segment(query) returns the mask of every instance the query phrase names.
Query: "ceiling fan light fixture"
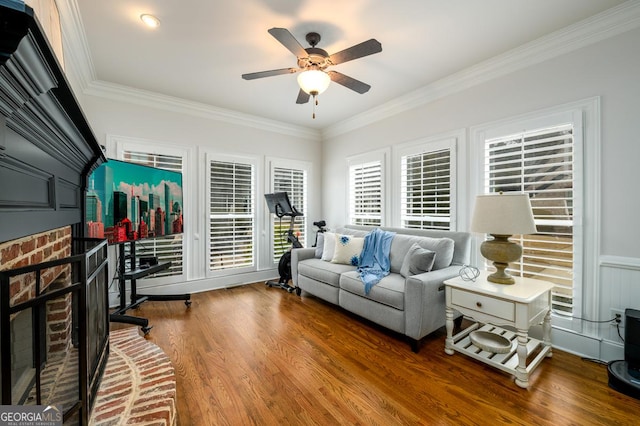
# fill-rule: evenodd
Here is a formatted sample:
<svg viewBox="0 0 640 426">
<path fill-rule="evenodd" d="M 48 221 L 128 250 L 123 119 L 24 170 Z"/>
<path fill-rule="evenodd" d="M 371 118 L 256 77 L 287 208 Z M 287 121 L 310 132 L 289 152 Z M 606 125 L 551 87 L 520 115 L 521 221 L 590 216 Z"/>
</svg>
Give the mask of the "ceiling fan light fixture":
<svg viewBox="0 0 640 426">
<path fill-rule="evenodd" d="M 320 70 L 311 69 L 302 72 L 298 75 L 297 80 L 300 87 L 303 91 L 313 96 L 316 96 L 324 92 L 328 87 L 331 80 L 328 74 Z"/>
<path fill-rule="evenodd" d="M 141 14 L 140 17 L 141 21 L 147 26 L 151 28 L 156 28 L 160 26 L 160 21 L 156 16 L 149 14 Z"/>
</svg>

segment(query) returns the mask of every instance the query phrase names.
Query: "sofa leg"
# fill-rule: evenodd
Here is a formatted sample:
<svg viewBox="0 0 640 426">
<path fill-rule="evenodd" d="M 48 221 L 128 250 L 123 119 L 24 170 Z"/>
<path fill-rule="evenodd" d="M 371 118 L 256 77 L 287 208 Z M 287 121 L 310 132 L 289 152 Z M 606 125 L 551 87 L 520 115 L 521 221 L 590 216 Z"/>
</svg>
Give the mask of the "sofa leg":
<svg viewBox="0 0 640 426">
<path fill-rule="evenodd" d="M 420 340 L 410 339 L 410 343 L 412 352 L 417 353 L 419 352 L 420 346 Z"/>
</svg>

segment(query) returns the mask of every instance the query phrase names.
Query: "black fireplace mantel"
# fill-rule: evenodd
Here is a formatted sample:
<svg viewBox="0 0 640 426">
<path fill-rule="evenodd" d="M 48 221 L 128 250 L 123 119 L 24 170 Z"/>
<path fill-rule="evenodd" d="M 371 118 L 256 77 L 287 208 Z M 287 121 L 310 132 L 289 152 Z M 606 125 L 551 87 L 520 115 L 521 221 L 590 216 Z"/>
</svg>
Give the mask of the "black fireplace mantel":
<svg viewBox="0 0 640 426">
<path fill-rule="evenodd" d="M 84 197 L 88 175 L 106 159 L 31 8 L 14 0 L 0 0 L 0 242 L 67 225 L 83 226 L 84 220 Z"/>
</svg>

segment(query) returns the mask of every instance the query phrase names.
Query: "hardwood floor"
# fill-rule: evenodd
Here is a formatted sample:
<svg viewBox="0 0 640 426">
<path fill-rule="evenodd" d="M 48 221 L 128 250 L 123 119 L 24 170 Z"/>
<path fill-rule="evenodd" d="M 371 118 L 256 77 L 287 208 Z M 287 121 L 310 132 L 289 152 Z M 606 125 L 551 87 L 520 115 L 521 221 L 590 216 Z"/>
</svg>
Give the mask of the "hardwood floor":
<svg viewBox="0 0 640 426">
<path fill-rule="evenodd" d="M 144 303 L 134 314 L 149 318 L 153 328 L 147 338 L 161 347 L 171 357 L 177 376 L 179 425 L 200 425 L 472 425 L 506 424 L 527 425 L 640 425 L 640 401 L 608 388 L 606 367 L 557 350 L 532 375 L 532 386 L 527 390 L 519 388 L 510 376 L 457 353 L 452 356 L 444 354 L 444 328 L 425 339 L 419 353 L 415 355 L 403 338 L 311 296 L 298 296 L 260 283 L 193 295 L 190 310 L 180 301 Z M 127 326 L 112 323 L 113 330 Z"/>
</svg>

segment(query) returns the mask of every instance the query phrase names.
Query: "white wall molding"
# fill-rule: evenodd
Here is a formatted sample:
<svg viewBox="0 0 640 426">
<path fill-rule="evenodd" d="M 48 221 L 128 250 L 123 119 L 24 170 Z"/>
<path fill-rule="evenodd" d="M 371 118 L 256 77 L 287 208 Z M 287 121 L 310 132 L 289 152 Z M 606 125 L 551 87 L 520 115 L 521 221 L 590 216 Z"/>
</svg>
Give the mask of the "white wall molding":
<svg viewBox="0 0 640 426">
<path fill-rule="evenodd" d="M 81 90 L 84 91 L 92 81 L 96 80 L 96 76 L 90 51 L 84 28 L 77 3 L 77 0 L 56 0 L 61 22 L 61 26 L 63 42 L 64 59 L 68 69 L 71 69 L 77 77 Z"/>
<path fill-rule="evenodd" d="M 330 138 L 343 134 L 426 104 L 483 83 L 576 50 L 636 28 L 640 27 L 640 1 L 630 0 L 616 7 L 545 36 L 439 80 L 433 83 L 324 129 L 322 138 Z"/>
<path fill-rule="evenodd" d="M 62 24 L 63 41 L 65 45 L 65 59 L 76 76 L 84 94 L 129 103 L 200 117 L 287 135 L 315 141 L 319 141 L 322 137 L 320 131 L 238 112 L 226 109 L 125 86 L 102 81 L 97 78 L 84 28 L 78 6 L 77 0 L 57 0 Z"/>
<path fill-rule="evenodd" d="M 434 101 L 493 79 L 550 59 L 636 28 L 640 27 L 640 1 L 630 0 L 616 7 L 533 41 L 500 55 L 459 72 L 365 112 L 326 128 L 322 132 L 193 102 L 122 86 L 118 86 L 97 80 L 78 7 L 77 0 L 57 0 L 61 18 L 64 43 L 69 47 L 65 51 L 65 59 L 78 75 L 83 91 L 89 94 L 125 102 L 134 102 L 140 104 L 203 117 L 314 140 L 333 137 L 365 126 Z"/>
<path fill-rule="evenodd" d="M 320 141 L 321 133 L 317 130 L 285 123 L 239 112 L 173 97 L 117 84 L 96 80 L 89 83 L 83 92 L 87 95 L 95 96 L 120 102 L 131 103 L 151 108 L 162 109 L 178 113 L 214 120 L 223 121 L 229 123 L 302 138 L 314 141 Z"/>
<path fill-rule="evenodd" d="M 188 291 L 190 294 L 228 288 L 271 280 L 278 276 L 277 269 L 269 269 L 267 270 L 246 273 L 229 275 L 192 280 L 188 281 Z M 150 285 L 146 286 L 142 285 L 138 285 L 138 291 L 144 290 L 144 294 L 169 294 L 184 293 L 187 285 L 184 282 L 164 285 Z"/>
<path fill-rule="evenodd" d="M 595 359 L 605 361 L 610 361 L 624 358 L 624 346 L 620 343 L 596 337 L 586 336 L 567 329 L 553 327 L 552 330 L 552 342 L 553 348 L 582 357 Z"/>
<path fill-rule="evenodd" d="M 640 258 L 633 258 L 617 256 L 603 255 L 600 258 L 600 267 L 607 267 L 627 269 L 638 271 L 640 271 Z"/>
<path fill-rule="evenodd" d="M 602 340 L 600 343 L 600 355 L 598 359 L 609 362 L 609 361 L 616 360 L 624 359 L 624 345 L 620 343 L 614 342 L 607 340 Z"/>
</svg>

